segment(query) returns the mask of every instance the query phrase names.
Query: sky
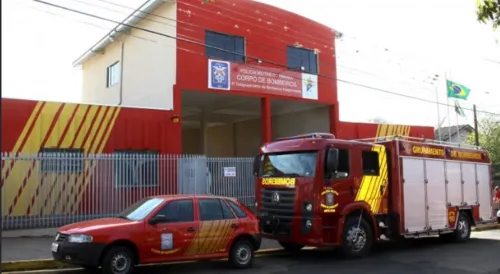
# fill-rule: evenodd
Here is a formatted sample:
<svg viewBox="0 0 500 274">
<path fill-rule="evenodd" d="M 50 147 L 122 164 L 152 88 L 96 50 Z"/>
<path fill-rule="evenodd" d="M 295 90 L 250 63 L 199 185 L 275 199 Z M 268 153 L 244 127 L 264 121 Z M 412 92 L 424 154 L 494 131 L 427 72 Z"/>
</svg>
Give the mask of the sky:
<svg viewBox="0 0 500 274">
<path fill-rule="evenodd" d="M 383 0 L 308 0 L 307 4 L 302 0 L 258 0 L 297 13 L 331 27 L 343 33 L 344 37 L 337 41 L 337 71 L 340 113 L 340 120 L 362 122 L 378 119 L 392 123 L 435 126 L 442 120 L 444 126 L 466 123 L 472 123 L 472 113 L 466 110 L 466 118 L 457 118 L 453 109 L 442 106 L 438 109 L 436 101 L 447 104 L 445 82 L 446 78 L 472 88 L 469 100 L 460 102 L 463 108 L 472 108 L 472 104 L 477 104 L 478 110 L 500 114 L 500 91 L 497 84 L 500 73 L 500 45 L 494 42 L 500 38 L 500 31 L 494 32 L 490 26 L 478 23 L 474 15 L 475 0 L 423 0 L 419 1 Z M 79 102 L 81 94 L 81 69 L 72 67 L 72 62 L 88 49 L 115 25 L 50 7 L 30 0 L 2 0 L 2 97 L 58 101 Z M 121 20 L 133 10 L 96 0 L 45 0 L 52 3 L 92 13 L 115 20 Z M 132 8 L 138 7 L 144 0 L 108 0 Z M 439 75 L 438 80 L 431 83 L 429 77 Z M 487 115 L 480 112 L 479 118 Z"/>
</svg>

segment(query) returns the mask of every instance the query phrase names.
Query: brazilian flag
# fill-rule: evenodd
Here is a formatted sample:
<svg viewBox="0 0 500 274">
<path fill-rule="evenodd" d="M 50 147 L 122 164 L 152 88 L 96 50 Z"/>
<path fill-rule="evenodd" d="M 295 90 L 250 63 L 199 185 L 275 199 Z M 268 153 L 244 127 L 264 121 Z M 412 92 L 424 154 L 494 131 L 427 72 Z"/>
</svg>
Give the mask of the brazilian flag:
<svg viewBox="0 0 500 274">
<path fill-rule="evenodd" d="M 470 93 L 470 89 L 469 88 L 465 86 L 449 80 L 447 80 L 447 90 L 448 98 L 453 98 L 467 100 L 468 97 Z"/>
</svg>

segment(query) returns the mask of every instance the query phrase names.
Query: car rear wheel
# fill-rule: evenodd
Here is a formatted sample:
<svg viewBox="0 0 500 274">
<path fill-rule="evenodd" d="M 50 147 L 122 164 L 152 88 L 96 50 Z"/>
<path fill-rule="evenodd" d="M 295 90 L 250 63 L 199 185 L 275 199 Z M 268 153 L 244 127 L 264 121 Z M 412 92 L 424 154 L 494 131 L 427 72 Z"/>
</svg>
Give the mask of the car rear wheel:
<svg viewBox="0 0 500 274">
<path fill-rule="evenodd" d="M 236 268 L 240 269 L 249 268 L 252 266 L 254 257 L 254 249 L 250 242 L 244 239 L 241 239 L 234 243 L 229 253 L 229 262 Z"/>
<path fill-rule="evenodd" d="M 118 246 L 116 247 L 112 247 L 106 254 L 102 263 L 102 269 L 104 274 L 130 274 L 134 272 L 135 263 L 133 253 L 129 248 L 122 246 Z"/>
</svg>

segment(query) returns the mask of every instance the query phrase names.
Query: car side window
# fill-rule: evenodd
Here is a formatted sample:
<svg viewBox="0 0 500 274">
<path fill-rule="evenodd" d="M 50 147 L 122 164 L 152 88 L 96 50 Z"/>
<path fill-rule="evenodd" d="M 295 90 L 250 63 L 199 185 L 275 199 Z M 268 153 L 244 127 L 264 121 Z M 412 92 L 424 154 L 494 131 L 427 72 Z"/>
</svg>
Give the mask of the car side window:
<svg viewBox="0 0 500 274">
<path fill-rule="evenodd" d="M 230 200 L 227 200 L 228 203 L 230 207 L 231 207 L 238 217 L 239 218 L 246 218 L 247 216 L 247 215 L 244 210 L 239 207 L 236 203 Z"/>
<path fill-rule="evenodd" d="M 156 215 L 163 215 L 171 222 L 193 222 L 194 220 L 193 199 L 184 199 L 182 200 L 176 200 L 168 202 Z"/>
<path fill-rule="evenodd" d="M 228 205 L 223 201 L 225 200 L 219 199 L 222 209 L 224 219 L 234 219 L 236 218 L 233 212 L 229 209 Z"/>
<path fill-rule="evenodd" d="M 224 214 L 219 199 L 212 198 L 210 199 L 199 199 L 198 204 L 199 205 L 200 219 L 202 221 L 207 221 L 220 220 L 224 219 Z"/>
</svg>

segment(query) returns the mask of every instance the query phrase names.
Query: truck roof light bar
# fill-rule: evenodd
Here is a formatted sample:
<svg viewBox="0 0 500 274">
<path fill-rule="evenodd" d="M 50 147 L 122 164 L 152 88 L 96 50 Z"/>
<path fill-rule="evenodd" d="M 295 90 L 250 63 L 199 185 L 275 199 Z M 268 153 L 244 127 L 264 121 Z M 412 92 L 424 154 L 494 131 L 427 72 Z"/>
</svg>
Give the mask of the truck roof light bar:
<svg viewBox="0 0 500 274">
<path fill-rule="evenodd" d="M 291 140 L 298 139 L 335 139 L 335 137 L 333 134 L 329 133 L 307 133 L 309 134 L 304 134 L 286 137 L 276 138 L 275 141 Z"/>
</svg>

